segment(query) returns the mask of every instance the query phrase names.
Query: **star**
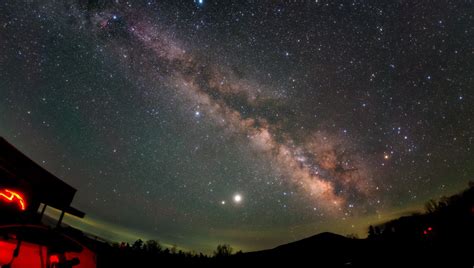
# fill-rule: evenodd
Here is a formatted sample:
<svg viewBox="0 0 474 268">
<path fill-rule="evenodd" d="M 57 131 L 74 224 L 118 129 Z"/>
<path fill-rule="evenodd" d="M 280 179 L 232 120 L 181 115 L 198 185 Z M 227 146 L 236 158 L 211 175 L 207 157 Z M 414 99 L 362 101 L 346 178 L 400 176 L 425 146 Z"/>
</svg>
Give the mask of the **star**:
<svg viewBox="0 0 474 268">
<path fill-rule="evenodd" d="M 242 202 L 242 196 L 239 194 L 235 194 L 233 197 L 234 203 L 238 204 Z"/>
</svg>

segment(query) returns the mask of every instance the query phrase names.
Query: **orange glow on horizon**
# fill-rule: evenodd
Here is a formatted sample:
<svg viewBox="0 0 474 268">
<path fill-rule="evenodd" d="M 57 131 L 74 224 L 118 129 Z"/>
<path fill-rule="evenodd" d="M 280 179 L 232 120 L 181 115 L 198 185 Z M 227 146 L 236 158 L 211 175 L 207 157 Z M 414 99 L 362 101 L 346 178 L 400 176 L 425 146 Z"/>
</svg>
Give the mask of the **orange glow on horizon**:
<svg viewBox="0 0 474 268">
<path fill-rule="evenodd" d="M 0 192 L 0 199 L 2 198 L 7 201 L 10 202 L 17 202 L 17 203 L 22 211 L 24 211 L 26 208 L 26 203 L 22 195 L 23 194 L 17 193 L 19 192 L 12 191 L 8 189 L 1 189 Z"/>
</svg>

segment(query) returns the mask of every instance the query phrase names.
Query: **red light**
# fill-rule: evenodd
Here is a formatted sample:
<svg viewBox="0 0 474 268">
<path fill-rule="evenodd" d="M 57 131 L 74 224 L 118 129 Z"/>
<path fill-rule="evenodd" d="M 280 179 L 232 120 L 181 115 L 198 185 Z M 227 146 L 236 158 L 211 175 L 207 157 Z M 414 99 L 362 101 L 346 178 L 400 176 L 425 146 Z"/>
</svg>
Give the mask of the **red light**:
<svg viewBox="0 0 474 268">
<path fill-rule="evenodd" d="M 427 230 L 423 231 L 423 234 L 427 235 L 429 233 L 426 231 Z"/>
<path fill-rule="evenodd" d="M 8 189 L 3 189 L 1 190 L 0 191 L 0 198 L 2 198 L 8 202 L 16 202 L 19 206 L 22 211 L 24 211 L 26 208 L 26 203 L 22 195 L 22 194 L 19 193 Z"/>
<path fill-rule="evenodd" d="M 59 263 L 59 257 L 56 255 L 52 255 L 49 257 L 50 263 L 51 264 Z"/>
<path fill-rule="evenodd" d="M 428 231 L 432 231 L 432 227 L 428 227 Z"/>
</svg>

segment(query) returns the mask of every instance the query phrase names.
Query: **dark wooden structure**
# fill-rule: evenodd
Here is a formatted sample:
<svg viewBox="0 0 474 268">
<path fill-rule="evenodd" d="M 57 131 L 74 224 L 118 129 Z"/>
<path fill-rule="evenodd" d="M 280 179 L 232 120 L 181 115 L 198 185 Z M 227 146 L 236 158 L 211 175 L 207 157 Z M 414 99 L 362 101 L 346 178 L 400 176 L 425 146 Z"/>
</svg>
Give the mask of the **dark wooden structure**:
<svg viewBox="0 0 474 268">
<path fill-rule="evenodd" d="M 37 214 L 41 204 L 44 204 L 41 213 L 42 216 L 47 206 L 55 208 L 62 212 L 58 222 L 58 226 L 60 225 L 64 215 L 66 213 L 82 218 L 86 214 L 70 206 L 77 190 L 52 174 L 33 161 L 5 140 L 4 138 L 0 137 L 0 187 L 12 188 L 22 192 L 27 200 L 28 204 L 26 213 L 33 215 Z"/>
</svg>

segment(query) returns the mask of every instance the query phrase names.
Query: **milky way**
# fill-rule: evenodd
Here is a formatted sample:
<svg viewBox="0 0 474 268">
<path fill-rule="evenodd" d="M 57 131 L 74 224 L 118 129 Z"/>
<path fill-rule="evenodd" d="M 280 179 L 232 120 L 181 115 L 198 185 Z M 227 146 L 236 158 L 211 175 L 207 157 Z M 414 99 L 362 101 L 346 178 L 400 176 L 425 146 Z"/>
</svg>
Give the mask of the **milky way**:
<svg viewBox="0 0 474 268">
<path fill-rule="evenodd" d="M 257 82 L 238 78 L 229 70 L 224 70 L 212 62 L 201 60 L 181 46 L 179 40 L 175 40 L 164 30 L 146 21 L 134 20 L 135 14 L 127 15 L 133 19 L 127 20 L 121 16 L 115 19 L 109 14 L 105 14 L 105 18 L 99 16 L 95 23 L 100 25 L 99 33 L 127 35 L 127 43 L 138 42 L 139 48 L 133 51 L 133 65 L 140 61 L 140 70 L 145 72 L 147 77 L 155 83 L 165 82 L 175 86 L 192 104 L 201 108 L 217 124 L 230 135 L 240 135 L 246 137 L 254 149 L 271 162 L 276 171 L 282 173 L 284 180 L 297 186 L 306 193 L 314 204 L 335 212 L 344 206 L 348 195 L 368 195 L 372 191 L 371 174 L 366 171 L 363 165 L 357 162 L 354 155 L 344 147 L 344 141 L 337 141 L 335 137 L 320 131 L 305 134 L 305 140 L 299 143 L 293 140 L 290 133 L 285 132 L 278 121 L 270 123 L 264 117 L 251 114 L 244 116 L 226 100 L 234 98 L 242 98 L 244 105 L 258 110 L 277 97 L 269 96 L 264 87 Z M 154 70 L 156 65 L 166 66 L 166 73 Z M 129 51 L 130 47 L 120 45 L 116 52 Z M 162 81 L 152 79 L 155 77 L 163 77 Z"/>
<path fill-rule="evenodd" d="M 53 1 L 34 3 L 7 1 L 1 3 L 0 32 L 0 134 L 48 169 L 78 189 L 74 205 L 88 214 L 85 223 L 90 230 L 113 240 L 157 239 L 161 242 L 209 252 L 218 243 L 227 243 L 245 250 L 266 248 L 324 231 L 364 235 L 369 224 L 420 209 L 426 200 L 462 189 L 473 175 L 472 72 L 472 5 L 452 2 L 433 4 L 344 2 L 325 1 L 277 2 L 149 1 L 139 2 L 113 1 L 72 1 L 59 5 Z"/>
</svg>

